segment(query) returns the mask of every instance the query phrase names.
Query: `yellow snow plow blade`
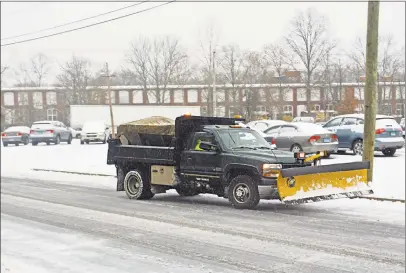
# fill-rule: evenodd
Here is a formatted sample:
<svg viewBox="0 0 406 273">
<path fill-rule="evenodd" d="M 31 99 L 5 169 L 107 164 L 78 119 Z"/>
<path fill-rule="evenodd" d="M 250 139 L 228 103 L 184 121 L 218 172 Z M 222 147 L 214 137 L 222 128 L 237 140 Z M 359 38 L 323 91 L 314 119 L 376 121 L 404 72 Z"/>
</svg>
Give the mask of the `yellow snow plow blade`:
<svg viewBox="0 0 406 273">
<path fill-rule="evenodd" d="M 277 186 L 280 198 L 285 203 L 292 204 L 314 202 L 325 200 L 373 194 L 372 190 L 369 186 L 367 180 L 367 171 L 370 167 L 370 164 L 367 160 L 362 162 L 356 162 L 336 164 L 320 166 L 313 166 L 296 168 L 282 169 L 277 181 Z"/>
</svg>

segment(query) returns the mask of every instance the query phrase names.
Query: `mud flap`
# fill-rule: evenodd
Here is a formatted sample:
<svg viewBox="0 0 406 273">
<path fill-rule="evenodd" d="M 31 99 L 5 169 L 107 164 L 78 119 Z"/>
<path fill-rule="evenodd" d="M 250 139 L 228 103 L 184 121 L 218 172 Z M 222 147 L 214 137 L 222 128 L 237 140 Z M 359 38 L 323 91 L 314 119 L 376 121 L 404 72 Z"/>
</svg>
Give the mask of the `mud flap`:
<svg viewBox="0 0 406 273">
<path fill-rule="evenodd" d="M 280 198 L 284 203 L 291 204 L 305 203 L 333 199 L 359 196 L 373 194 L 373 191 L 368 184 L 367 179 L 367 171 L 370 167 L 369 161 L 363 161 L 361 162 L 356 162 L 316 166 L 282 169 L 277 181 L 277 186 Z"/>
</svg>

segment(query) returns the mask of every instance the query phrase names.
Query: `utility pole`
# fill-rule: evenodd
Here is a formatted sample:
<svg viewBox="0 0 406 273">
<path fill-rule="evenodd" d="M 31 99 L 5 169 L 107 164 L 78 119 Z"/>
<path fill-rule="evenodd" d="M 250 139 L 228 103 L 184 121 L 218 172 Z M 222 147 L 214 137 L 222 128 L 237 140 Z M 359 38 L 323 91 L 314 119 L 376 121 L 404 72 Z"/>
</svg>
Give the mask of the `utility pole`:
<svg viewBox="0 0 406 273">
<path fill-rule="evenodd" d="M 110 75 L 108 64 L 106 61 L 105 74 L 101 76 L 107 78 L 107 89 L 109 101 L 110 116 L 111 120 L 112 136 L 113 140 L 115 137 L 114 118 L 113 115 L 112 102 L 110 86 L 110 81 L 111 77 L 113 77 L 116 75 Z"/>
<path fill-rule="evenodd" d="M 379 18 L 379 1 L 368 1 L 367 41 L 366 46 L 366 73 L 365 96 L 364 106 L 365 108 L 364 141 L 363 146 L 363 161 L 370 161 L 370 168 L 368 171 L 367 176 L 368 182 L 372 182 L 373 178 L 375 133 L 377 105 L 376 101 L 377 87 L 377 76 L 378 54 L 378 40 Z"/>
<path fill-rule="evenodd" d="M 215 58 L 216 52 L 217 51 L 213 50 L 212 61 L 213 59 L 212 70 L 213 88 L 212 87 L 213 93 L 213 116 L 215 117 L 217 116 L 217 112 L 216 110 L 217 106 L 217 102 L 216 85 L 216 77 L 215 62 Z"/>
</svg>

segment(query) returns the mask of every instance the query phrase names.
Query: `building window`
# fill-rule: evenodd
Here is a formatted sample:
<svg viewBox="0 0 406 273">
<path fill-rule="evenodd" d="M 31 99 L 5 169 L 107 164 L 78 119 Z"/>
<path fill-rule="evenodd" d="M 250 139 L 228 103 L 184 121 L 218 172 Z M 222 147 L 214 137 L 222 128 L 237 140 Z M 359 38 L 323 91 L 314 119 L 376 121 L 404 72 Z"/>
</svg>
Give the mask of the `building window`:
<svg viewBox="0 0 406 273">
<path fill-rule="evenodd" d="M 42 92 L 33 92 L 32 96 L 33 100 L 33 107 L 36 109 L 42 109 L 43 107 L 43 101 Z"/>
<path fill-rule="evenodd" d="M 201 109 L 201 116 L 207 116 L 208 112 L 207 106 L 202 106 Z"/>
<path fill-rule="evenodd" d="M 173 93 L 173 97 L 174 103 L 184 103 L 184 94 L 183 90 L 174 90 Z"/>
<path fill-rule="evenodd" d="M 191 103 L 197 103 L 198 101 L 198 91 L 196 90 L 188 90 L 188 102 Z"/>
<path fill-rule="evenodd" d="M 228 99 L 229 101 L 234 103 L 238 103 L 240 98 L 240 94 L 238 89 L 231 89 L 229 90 L 228 91 L 228 97 L 229 97 Z"/>
<path fill-rule="evenodd" d="M 159 101 L 157 100 L 156 91 L 154 90 L 149 90 L 148 92 L 147 90 L 148 103 L 151 104 L 155 104 Z"/>
<path fill-rule="evenodd" d="M 218 106 L 220 107 L 216 107 L 216 116 L 219 117 L 224 117 L 225 115 L 225 107 L 223 106 Z"/>
<path fill-rule="evenodd" d="M 306 89 L 304 88 L 298 88 L 297 91 L 297 101 L 305 101 L 307 100 L 306 93 Z"/>
<path fill-rule="evenodd" d="M 283 112 L 286 113 L 293 113 L 293 106 L 291 105 L 284 105 L 283 108 Z"/>
<path fill-rule="evenodd" d="M 266 112 L 266 107 L 264 106 L 256 106 L 256 111 L 259 112 Z"/>
<path fill-rule="evenodd" d="M 392 105 L 389 103 L 384 103 L 382 106 L 382 114 L 387 115 L 391 115 L 392 113 Z"/>
<path fill-rule="evenodd" d="M 129 92 L 127 91 L 119 91 L 119 100 L 120 104 L 128 104 L 130 103 L 129 98 Z"/>
<path fill-rule="evenodd" d="M 14 124 L 15 118 L 15 109 L 5 109 L 5 123 L 9 125 Z"/>
<path fill-rule="evenodd" d="M 355 87 L 354 90 L 354 95 L 355 99 L 360 100 L 364 100 L 364 87 Z"/>
<path fill-rule="evenodd" d="M 136 90 L 138 91 L 133 91 L 133 102 L 131 103 L 136 104 L 142 104 L 143 102 L 143 91 L 141 90 Z"/>
<path fill-rule="evenodd" d="M 406 98 L 405 97 L 405 87 L 403 86 L 396 86 L 396 98 L 397 100 L 402 99 Z"/>
<path fill-rule="evenodd" d="M 259 89 L 258 93 L 259 95 L 259 99 L 261 102 L 265 102 L 266 100 L 266 93 L 264 89 Z"/>
<path fill-rule="evenodd" d="M 286 101 L 293 101 L 293 90 L 291 89 L 285 89 L 283 92 L 283 100 Z"/>
<path fill-rule="evenodd" d="M 27 105 L 29 104 L 28 97 L 28 93 L 26 92 L 18 92 L 18 105 Z"/>
<path fill-rule="evenodd" d="M 56 105 L 57 103 L 56 92 L 52 91 L 51 92 L 47 92 L 46 95 L 46 101 L 47 105 Z"/>
<path fill-rule="evenodd" d="M 111 104 L 115 104 L 116 102 L 115 96 L 116 92 L 114 91 L 110 91 L 111 101 Z M 109 96 L 108 92 L 104 93 L 106 94 L 106 98 L 105 100 L 106 104 L 109 104 L 110 103 L 109 100 Z"/>
<path fill-rule="evenodd" d="M 405 105 L 406 104 L 400 103 L 396 103 L 396 115 L 401 116 L 404 114 L 404 110 L 403 112 Z"/>
<path fill-rule="evenodd" d="M 310 97 L 311 95 L 311 101 L 320 101 L 320 90 L 318 89 L 312 89 L 311 92 Z"/>
<path fill-rule="evenodd" d="M 168 90 L 161 90 L 160 93 L 161 99 L 161 103 L 165 104 L 170 103 L 170 91 Z"/>
<path fill-rule="evenodd" d="M 14 93 L 12 92 L 5 92 L 4 95 L 4 105 L 7 106 L 14 106 Z"/>
<path fill-rule="evenodd" d="M 313 104 L 313 111 L 320 111 L 320 105 L 319 104 L 315 104 L 314 106 Z"/>
<path fill-rule="evenodd" d="M 57 120 L 57 109 L 53 108 L 49 109 L 47 109 L 47 120 L 53 120 L 51 121 Z"/>
<path fill-rule="evenodd" d="M 334 105 L 332 104 L 327 104 L 327 111 L 334 111 Z"/>
<path fill-rule="evenodd" d="M 391 87 L 389 86 L 384 86 L 386 87 L 382 87 L 382 99 L 385 100 L 390 100 L 392 96 L 391 91 Z"/>
<path fill-rule="evenodd" d="M 216 101 L 219 102 L 224 102 L 225 100 L 225 90 L 217 90 L 216 93 Z"/>
<path fill-rule="evenodd" d="M 270 101 L 271 101 L 275 102 L 279 100 L 279 90 L 276 88 L 271 88 L 270 91 Z M 282 94 L 284 94 L 284 91 L 282 91 Z"/>
</svg>

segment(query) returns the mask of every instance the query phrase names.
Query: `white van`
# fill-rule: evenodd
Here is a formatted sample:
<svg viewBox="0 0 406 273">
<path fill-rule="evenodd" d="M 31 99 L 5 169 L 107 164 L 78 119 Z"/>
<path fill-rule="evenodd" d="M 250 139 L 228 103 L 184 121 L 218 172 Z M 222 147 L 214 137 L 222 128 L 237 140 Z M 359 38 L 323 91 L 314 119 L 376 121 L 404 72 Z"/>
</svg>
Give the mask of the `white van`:
<svg viewBox="0 0 406 273">
<path fill-rule="evenodd" d="M 110 132 L 109 128 L 110 127 L 103 122 L 105 121 L 90 121 L 85 123 L 82 129 L 81 136 L 81 144 L 85 144 L 83 143 L 89 144 L 89 142 L 101 142 L 104 144 L 106 143 Z"/>
</svg>

